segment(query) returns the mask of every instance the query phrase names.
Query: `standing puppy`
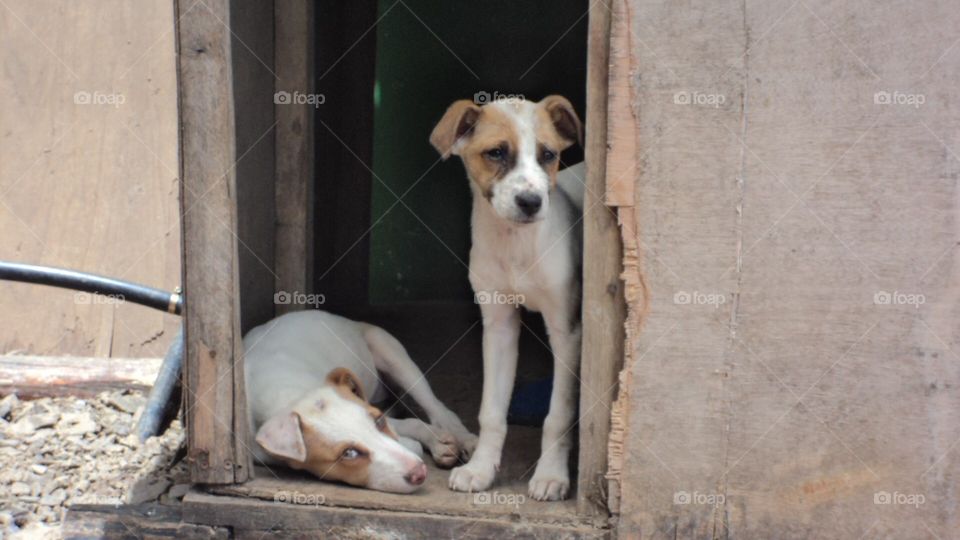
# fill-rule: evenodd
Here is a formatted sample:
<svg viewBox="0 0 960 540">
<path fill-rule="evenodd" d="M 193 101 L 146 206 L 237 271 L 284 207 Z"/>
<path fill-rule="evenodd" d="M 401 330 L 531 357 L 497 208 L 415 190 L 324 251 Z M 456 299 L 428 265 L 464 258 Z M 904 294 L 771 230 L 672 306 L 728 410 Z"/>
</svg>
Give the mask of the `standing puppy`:
<svg viewBox="0 0 960 540">
<path fill-rule="evenodd" d="M 565 499 L 569 489 L 568 458 L 572 444 L 572 425 L 575 407 L 574 388 L 580 353 L 580 215 L 574 201 L 582 201 L 582 182 L 579 196 L 557 188 L 560 152 L 582 139 L 582 125 L 569 101 L 561 96 L 550 96 L 537 103 L 524 100 L 495 101 L 481 107 L 466 99 L 451 104 L 429 139 L 445 160 L 451 155 L 461 156 L 473 191 L 470 281 L 478 298 L 494 300 L 482 304 L 484 381 L 479 419 L 480 433 L 478 445 L 469 463 L 450 472 L 449 488 L 460 491 L 483 491 L 491 486 L 500 462 L 507 427 L 506 418 L 517 366 L 520 312 L 514 305 L 495 302 L 507 294 L 520 299 L 526 308 L 543 313 L 554 358 L 553 391 L 543 428 L 541 456 L 529 485 L 530 496 L 541 501 Z"/>
</svg>

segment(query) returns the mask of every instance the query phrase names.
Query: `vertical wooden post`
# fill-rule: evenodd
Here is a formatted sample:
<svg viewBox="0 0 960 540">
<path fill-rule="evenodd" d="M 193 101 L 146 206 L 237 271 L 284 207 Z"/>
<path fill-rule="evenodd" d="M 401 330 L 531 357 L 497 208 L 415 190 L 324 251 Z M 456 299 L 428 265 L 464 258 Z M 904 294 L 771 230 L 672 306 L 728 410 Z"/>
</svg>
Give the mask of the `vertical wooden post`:
<svg viewBox="0 0 960 540">
<path fill-rule="evenodd" d="M 622 268 L 619 228 L 614 214 L 605 206 L 607 143 L 607 105 L 610 10 L 604 3 L 594 3 L 589 13 L 586 131 L 585 159 L 587 164 L 584 227 L 583 290 L 583 328 L 579 433 L 578 512 L 584 515 L 602 518 L 608 516 L 604 475 L 607 469 L 607 447 L 610 424 L 610 410 L 616 391 L 617 373 L 623 363 L 625 306 L 620 275 Z"/>
<path fill-rule="evenodd" d="M 314 119 L 317 109 L 311 105 L 288 104 L 275 105 L 276 131 L 275 139 L 276 159 L 275 195 L 276 207 L 275 249 L 276 279 L 275 287 L 277 291 L 310 293 L 313 288 L 314 242 Z M 316 94 L 315 67 L 314 3 L 310 0 L 275 2 L 275 52 L 274 63 L 277 76 L 276 92 Z M 277 304 L 276 315 L 305 307 L 292 304 Z"/>
<path fill-rule="evenodd" d="M 244 442 L 247 435 L 246 408 L 243 391 L 242 347 L 240 325 L 236 188 L 235 106 L 231 60 L 230 4 L 227 0 L 209 0 L 204 3 L 177 2 L 177 26 L 179 109 L 181 126 L 180 149 L 183 263 L 185 303 L 186 357 L 184 368 L 185 392 L 185 412 L 191 480 L 196 483 L 230 483 L 246 481 L 251 475 L 251 456 Z"/>
</svg>

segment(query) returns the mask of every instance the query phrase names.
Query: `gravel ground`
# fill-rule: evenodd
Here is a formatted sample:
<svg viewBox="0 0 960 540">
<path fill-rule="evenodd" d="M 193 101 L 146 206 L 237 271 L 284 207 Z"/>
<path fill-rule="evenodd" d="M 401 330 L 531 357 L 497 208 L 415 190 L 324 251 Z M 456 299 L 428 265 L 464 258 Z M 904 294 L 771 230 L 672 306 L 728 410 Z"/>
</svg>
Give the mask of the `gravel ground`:
<svg viewBox="0 0 960 540">
<path fill-rule="evenodd" d="M 182 497 L 187 488 L 187 473 L 182 461 L 171 466 L 184 437 L 181 427 L 176 420 L 163 436 L 151 438 L 141 445 L 134 434 L 137 418 L 145 402 L 145 396 L 139 393 L 117 391 L 103 393 L 92 399 L 66 398 L 45 398 L 23 402 L 12 394 L 0 400 L 0 538 L 58 538 L 60 523 L 67 507 L 73 504 L 133 504 L 153 500 L 170 502 Z"/>
</svg>

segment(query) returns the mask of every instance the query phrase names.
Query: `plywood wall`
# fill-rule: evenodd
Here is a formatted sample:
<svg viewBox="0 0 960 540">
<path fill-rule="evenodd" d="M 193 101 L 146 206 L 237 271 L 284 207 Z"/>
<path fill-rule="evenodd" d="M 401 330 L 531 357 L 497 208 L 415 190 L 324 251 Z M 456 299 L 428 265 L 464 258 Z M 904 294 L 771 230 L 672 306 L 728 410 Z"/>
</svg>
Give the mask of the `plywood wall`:
<svg viewBox="0 0 960 540">
<path fill-rule="evenodd" d="M 52 0 L 5 0 L 0 7 L 0 221 L 0 259 L 65 267 L 108 275 L 171 290 L 180 284 L 179 247 L 177 132 L 173 5 L 169 0 L 136 1 L 110 0 L 63 2 Z M 121 357 L 162 356 L 179 323 L 179 318 L 136 306 L 97 303 L 68 291 L 18 284 L 0 284 L 0 354 L 19 352 L 42 355 L 113 356 Z"/>
<path fill-rule="evenodd" d="M 625 390 L 623 461 L 619 476 L 620 535 L 624 538 L 951 538 L 960 528 L 957 485 L 960 478 L 960 199 L 960 109 L 955 95 L 960 73 L 960 13 L 948 1 L 840 2 L 779 0 L 676 3 L 659 0 L 631 0 L 623 4 L 630 36 L 631 102 L 637 144 L 634 207 L 630 216 L 652 300 L 643 330 L 632 340 Z"/>
</svg>

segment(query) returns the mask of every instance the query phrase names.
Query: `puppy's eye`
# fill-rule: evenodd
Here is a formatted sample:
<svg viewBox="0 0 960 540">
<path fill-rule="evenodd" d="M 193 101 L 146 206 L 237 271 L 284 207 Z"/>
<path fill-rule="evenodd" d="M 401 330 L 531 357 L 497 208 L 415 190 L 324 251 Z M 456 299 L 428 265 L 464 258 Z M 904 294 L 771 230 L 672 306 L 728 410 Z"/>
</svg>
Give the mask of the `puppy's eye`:
<svg viewBox="0 0 960 540">
<path fill-rule="evenodd" d="M 548 149 L 544 149 L 541 154 L 541 161 L 546 163 L 554 161 L 557 157 L 557 154 L 553 151 Z"/>
<path fill-rule="evenodd" d="M 494 161 L 499 161 L 505 158 L 505 153 L 503 149 L 499 147 L 485 151 L 486 157 Z"/>
<path fill-rule="evenodd" d="M 349 447 L 342 452 L 341 457 L 344 460 L 353 460 L 358 458 L 362 456 L 363 452 L 358 449 L 354 447 Z"/>
</svg>

